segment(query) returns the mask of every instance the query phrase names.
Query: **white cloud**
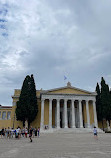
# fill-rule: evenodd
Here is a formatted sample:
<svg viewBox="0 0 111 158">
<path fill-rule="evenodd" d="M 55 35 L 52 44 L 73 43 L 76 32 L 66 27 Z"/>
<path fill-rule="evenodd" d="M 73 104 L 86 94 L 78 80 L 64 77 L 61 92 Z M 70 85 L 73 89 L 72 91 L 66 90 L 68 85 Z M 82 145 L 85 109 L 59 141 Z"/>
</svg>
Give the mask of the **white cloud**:
<svg viewBox="0 0 111 158">
<path fill-rule="evenodd" d="M 96 84 L 101 76 L 107 76 L 111 74 L 109 69 L 111 65 L 110 61 L 111 55 L 111 48 L 110 44 L 111 36 L 110 30 L 111 26 L 110 15 L 111 12 L 110 7 L 111 1 L 104 2 L 104 1 L 85 0 L 84 2 L 76 0 L 58 0 L 54 1 L 50 0 L 22 0 L 21 2 L 18 0 L 0 0 L 0 19 L 2 19 L 0 22 L 0 41 L 2 41 L 0 45 L 0 77 L 1 79 L 0 83 L 0 87 L 2 84 L 1 93 L 1 98 L 6 96 L 2 96 L 3 86 L 8 86 L 10 90 L 6 93 L 11 96 L 12 89 L 21 87 L 23 80 L 27 74 L 35 73 L 35 79 L 37 83 L 37 88 L 51 88 L 63 85 L 62 77 L 66 74 L 70 80 L 74 85 L 72 86 L 77 86 L 81 88 L 95 89 Z M 108 82 L 110 84 L 110 78 L 107 78 Z M 2 101 L 2 104 L 6 104 L 6 102 Z M 2 22 L 4 18 L 5 22 Z M 7 102 L 9 105 L 9 100 Z M 10 102 L 11 104 L 11 97 Z"/>
</svg>

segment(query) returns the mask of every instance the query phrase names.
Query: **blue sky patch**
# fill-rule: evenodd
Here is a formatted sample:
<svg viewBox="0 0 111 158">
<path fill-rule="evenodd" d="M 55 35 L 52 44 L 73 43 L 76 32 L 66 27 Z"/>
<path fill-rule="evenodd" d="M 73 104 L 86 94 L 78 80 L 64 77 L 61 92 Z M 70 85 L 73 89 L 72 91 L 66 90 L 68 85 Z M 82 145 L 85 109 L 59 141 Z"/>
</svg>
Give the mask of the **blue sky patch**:
<svg viewBox="0 0 111 158">
<path fill-rule="evenodd" d="M 2 29 L 6 29 L 6 26 L 4 25 L 0 25 L 1 30 Z"/>
<path fill-rule="evenodd" d="M 7 37 L 8 35 L 8 33 L 2 33 L 2 36 Z"/>
<path fill-rule="evenodd" d="M 8 22 L 4 19 L 0 19 L 0 22 Z"/>
</svg>

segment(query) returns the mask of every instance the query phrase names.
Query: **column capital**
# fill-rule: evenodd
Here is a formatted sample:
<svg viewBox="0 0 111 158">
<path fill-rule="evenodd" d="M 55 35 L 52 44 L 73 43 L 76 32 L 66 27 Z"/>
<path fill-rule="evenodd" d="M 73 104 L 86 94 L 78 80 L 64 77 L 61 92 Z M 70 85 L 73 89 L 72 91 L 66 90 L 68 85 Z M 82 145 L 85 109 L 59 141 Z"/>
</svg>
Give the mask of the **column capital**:
<svg viewBox="0 0 111 158">
<path fill-rule="evenodd" d="M 82 99 L 77 100 L 80 102 L 82 102 Z"/>
<path fill-rule="evenodd" d="M 96 99 L 93 99 L 95 100 L 91 100 L 94 102 L 96 102 Z"/>
<path fill-rule="evenodd" d="M 60 99 L 56 99 L 58 103 L 59 101 L 60 103 Z"/>
<path fill-rule="evenodd" d="M 90 102 L 88 101 L 90 100 L 85 100 L 86 103 Z"/>
<path fill-rule="evenodd" d="M 45 101 L 44 97 L 43 99 L 42 97 L 41 101 Z"/>
<path fill-rule="evenodd" d="M 52 99 L 52 98 L 48 100 L 50 101 L 54 100 Z"/>
<path fill-rule="evenodd" d="M 64 101 L 67 102 L 69 100 L 65 98 Z"/>
</svg>

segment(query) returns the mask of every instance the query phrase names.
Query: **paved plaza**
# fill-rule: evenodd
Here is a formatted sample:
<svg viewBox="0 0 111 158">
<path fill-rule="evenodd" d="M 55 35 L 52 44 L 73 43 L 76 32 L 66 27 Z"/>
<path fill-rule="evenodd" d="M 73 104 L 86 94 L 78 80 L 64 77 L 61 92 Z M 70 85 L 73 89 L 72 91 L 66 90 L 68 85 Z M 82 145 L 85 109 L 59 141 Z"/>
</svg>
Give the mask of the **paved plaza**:
<svg viewBox="0 0 111 158">
<path fill-rule="evenodd" d="M 33 142 L 31 143 L 29 140 L 29 138 L 22 138 L 19 140 L 14 138 L 9 140 L 9 139 L 2 138 L 2 140 L 0 137 L 0 158 L 47 158 L 111 158 L 111 134 L 99 134 L 98 140 L 95 140 L 92 133 L 84 133 L 86 134 L 80 133 L 54 133 L 50 134 L 46 133 L 47 134 L 41 134 L 40 138 L 33 138 Z"/>
</svg>

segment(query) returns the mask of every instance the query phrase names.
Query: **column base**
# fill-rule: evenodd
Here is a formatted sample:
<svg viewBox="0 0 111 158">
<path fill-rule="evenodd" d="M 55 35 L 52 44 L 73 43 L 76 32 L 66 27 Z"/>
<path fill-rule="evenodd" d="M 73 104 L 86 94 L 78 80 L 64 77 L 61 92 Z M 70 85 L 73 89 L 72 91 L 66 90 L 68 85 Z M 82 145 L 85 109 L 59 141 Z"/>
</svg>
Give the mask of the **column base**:
<svg viewBox="0 0 111 158">
<path fill-rule="evenodd" d="M 73 126 L 70 128 L 74 129 L 77 127 Z"/>
<path fill-rule="evenodd" d="M 40 127 L 40 130 L 44 130 L 44 126 L 42 124 Z"/>
</svg>

